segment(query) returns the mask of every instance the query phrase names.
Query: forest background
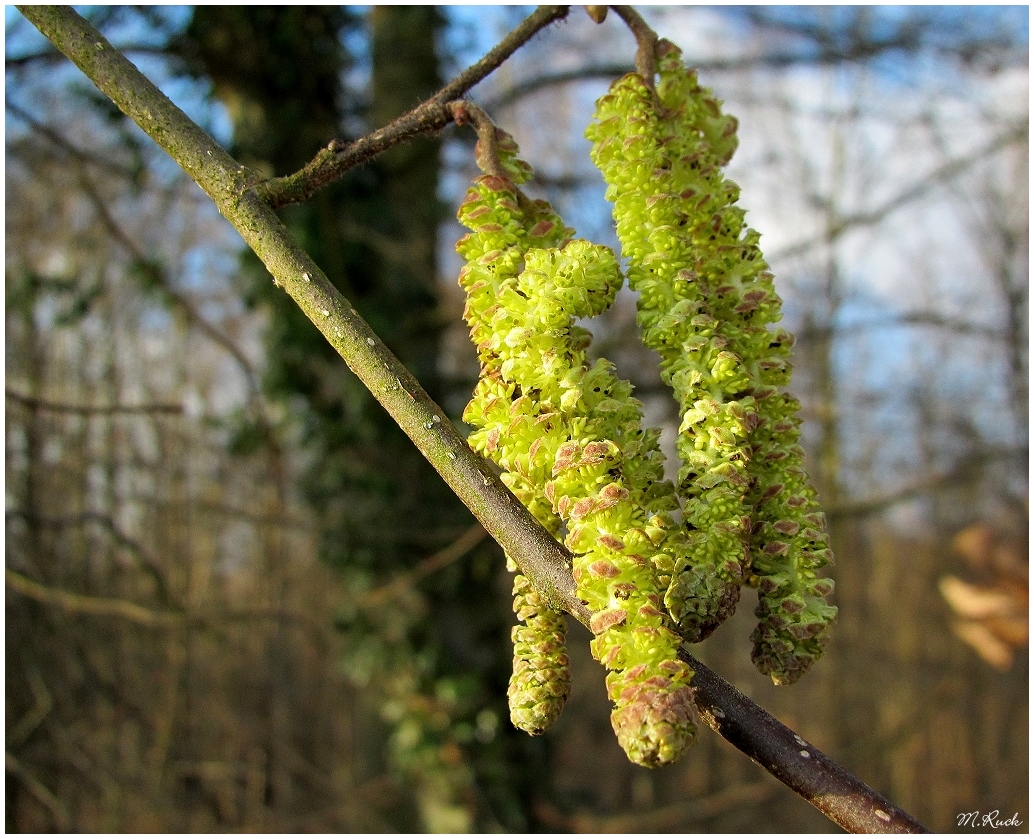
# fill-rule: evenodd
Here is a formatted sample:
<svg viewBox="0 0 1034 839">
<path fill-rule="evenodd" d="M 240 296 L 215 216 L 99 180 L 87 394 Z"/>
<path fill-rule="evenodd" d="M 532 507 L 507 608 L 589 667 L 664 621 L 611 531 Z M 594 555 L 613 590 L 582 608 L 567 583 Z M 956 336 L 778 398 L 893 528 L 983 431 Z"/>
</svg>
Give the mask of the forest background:
<svg viewBox="0 0 1034 839">
<path fill-rule="evenodd" d="M 829 823 L 709 731 L 681 764 L 655 771 L 629 765 L 611 736 L 601 670 L 588 656 L 586 631 L 571 625 L 575 693 L 555 729 L 535 740 L 510 728 L 506 711 L 511 585 L 500 552 L 254 258 L 195 186 L 11 8 L 6 9 L 6 812 L 9 831 L 827 831 Z M 1028 824 L 1027 498 L 1028 20 L 1026 7 L 782 8 L 644 7 L 644 17 L 676 44 L 740 122 L 740 148 L 731 165 L 797 336 L 794 391 L 802 399 L 810 469 L 831 522 L 840 619 L 827 656 L 794 688 L 773 688 L 749 663 L 750 603 L 696 651 L 703 661 L 832 757 L 935 830 L 956 830 L 959 813 L 995 811 Z M 291 173 L 334 137 L 356 137 L 416 105 L 520 22 L 527 7 L 103 7 L 83 10 L 95 25 L 242 162 L 269 175 Z M 478 371 L 462 320 L 454 212 L 474 172 L 471 133 L 455 129 L 396 148 L 282 216 L 303 246 L 456 421 Z M 635 42 L 614 20 L 598 27 L 580 12 L 541 34 L 472 92 L 538 171 L 530 190 L 549 199 L 581 236 L 616 245 L 583 130 L 608 82 L 631 69 Z M 596 330 L 596 348 L 634 382 L 650 421 L 674 437 L 674 408 L 635 333 L 633 298 L 624 295 Z"/>
</svg>

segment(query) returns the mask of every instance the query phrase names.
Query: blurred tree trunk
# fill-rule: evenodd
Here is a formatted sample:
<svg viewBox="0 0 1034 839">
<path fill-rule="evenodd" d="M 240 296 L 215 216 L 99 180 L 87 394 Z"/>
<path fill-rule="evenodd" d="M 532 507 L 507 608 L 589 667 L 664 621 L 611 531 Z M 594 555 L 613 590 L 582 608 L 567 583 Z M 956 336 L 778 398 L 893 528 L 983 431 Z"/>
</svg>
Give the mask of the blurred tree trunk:
<svg viewBox="0 0 1034 839">
<path fill-rule="evenodd" d="M 461 742 L 489 705 L 495 721 L 501 717 L 508 658 L 505 636 L 511 618 L 494 584 L 502 564 L 495 545 L 479 544 L 459 557 L 464 561 L 417 584 L 398 605 L 367 606 L 365 593 L 460 538 L 474 520 L 355 377 L 344 370 L 332 348 L 250 254 L 244 257 L 251 300 L 268 312 L 266 387 L 271 396 L 287 398 L 302 431 L 306 458 L 305 493 L 321 523 L 321 552 L 352 588 L 342 625 L 357 658 L 345 664 L 369 684 L 372 707 L 401 735 L 391 739 L 393 763 L 417 782 L 410 788 L 420 822 L 400 816 L 396 826 L 461 832 L 475 826 L 480 798 L 491 798 L 493 811 L 509 811 L 507 826 L 520 829 L 525 808 L 512 803 L 521 787 L 500 764 L 516 736 L 506 725 L 492 724 L 497 746 L 479 747 L 480 763 L 464 754 Z M 358 91 L 341 83 L 352 62 L 341 37 L 363 21 L 341 7 L 198 7 L 178 50 L 197 76 L 212 78 L 214 92 L 229 110 L 235 128 L 231 152 L 244 163 L 267 174 L 287 175 L 360 120 L 368 130 L 381 126 L 433 94 L 442 86 L 436 43 L 444 19 L 434 6 L 375 6 L 366 17 L 372 72 L 368 91 Z M 445 210 L 438 197 L 441 143 L 437 138 L 419 138 L 387 153 L 301 206 L 284 207 L 281 215 L 303 247 L 439 403 L 444 402 L 439 362 L 444 323 L 439 311 L 437 240 Z M 381 760 L 383 732 L 369 730 L 367 767 Z M 291 681 L 289 672 L 271 667 L 276 685 Z M 433 596 L 436 619 L 429 622 L 424 613 Z M 259 439 L 269 431 L 254 429 L 239 436 Z"/>
<path fill-rule="evenodd" d="M 386 290 L 397 289 L 409 307 L 393 313 L 401 320 L 399 344 L 407 350 L 403 359 L 431 395 L 442 398 L 438 362 L 442 326 L 438 314 L 437 237 L 446 212 L 438 197 L 439 167 L 441 140 L 424 136 L 394 148 L 376 161 L 384 177 L 378 198 L 385 206 L 383 233 L 394 245 L 385 250 L 381 284 Z M 435 41 L 443 20 L 435 6 L 374 6 L 370 12 L 373 68 L 369 121 L 372 127 L 382 126 L 434 94 L 441 85 Z"/>
</svg>

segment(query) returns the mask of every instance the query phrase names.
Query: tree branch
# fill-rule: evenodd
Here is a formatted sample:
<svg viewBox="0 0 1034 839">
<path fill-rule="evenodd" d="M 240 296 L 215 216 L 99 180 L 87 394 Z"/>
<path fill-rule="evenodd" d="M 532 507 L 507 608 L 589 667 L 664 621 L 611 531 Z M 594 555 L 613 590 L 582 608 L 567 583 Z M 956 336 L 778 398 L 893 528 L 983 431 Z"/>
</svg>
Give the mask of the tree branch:
<svg viewBox="0 0 1034 839">
<path fill-rule="evenodd" d="M 946 162 L 871 210 L 855 212 L 837 219 L 820 234 L 785 247 L 771 256 L 768 261 L 773 264 L 781 260 L 807 252 L 818 245 L 833 243 L 855 228 L 877 224 L 899 209 L 923 197 L 940 184 L 951 181 L 972 167 L 1027 136 L 1028 126 L 1024 124 L 1011 127 L 974 152 Z"/>
<path fill-rule="evenodd" d="M 87 176 L 83 174 L 79 179 L 80 184 L 97 212 L 101 222 L 115 241 L 121 245 L 138 268 L 146 275 L 148 279 L 161 289 L 167 300 L 175 306 L 191 324 L 216 344 L 223 348 L 235 361 L 243 374 L 247 383 L 250 403 L 257 413 L 262 414 L 262 396 L 258 376 L 251 362 L 240 347 L 200 313 L 187 294 L 177 289 L 165 270 L 157 261 L 147 258 L 117 222 Z"/>
<path fill-rule="evenodd" d="M 291 296 L 485 528 L 554 608 L 566 611 L 588 626 L 590 611 L 576 596 L 569 552 L 548 534 L 501 482 L 490 465 L 472 451 L 456 428 L 300 247 L 257 191 L 258 179 L 227 154 L 171 102 L 91 26 L 69 7 L 19 6 L 24 15 L 196 180 Z M 922 831 L 923 827 L 820 754 L 684 651 L 680 653 L 697 672 L 694 685 L 705 722 L 847 830 Z M 446 88 L 444 105 L 463 91 Z M 542 26 L 565 12 L 555 12 Z"/>
<path fill-rule="evenodd" d="M 181 404 L 160 403 L 129 405 L 104 405 L 92 406 L 58 402 L 34 398 L 19 393 L 9 388 L 5 388 L 5 396 L 9 399 L 33 410 L 60 413 L 72 413 L 86 415 L 139 414 L 156 414 L 160 413 L 183 414 L 183 408 Z"/>
<path fill-rule="evenodd" d="M 152 610 L 126 600 L 84 595 L 45 586 L 8 568 L 5 571 L 6 586 L 18 594 L 69 613 L 120 618 L 147 628 L 165 628 L 182 625 L 185 617 L 182 613 Z"/>
<path fill-rule="evenodd" d="M 36 138 L 43 137 L 58 149 L 83 164 L 97 167 L 131 181 L 136 176 L 131 168 L 115 161 L 106 159 L 97 154 L 85 151 L 74 144 L 49 125 L 36 119 L 29 113 L 9 99 L 5 104 L 5 109 L 32 129 L 31 140 L 35 145 Z M 55 49 L 54 55 L 64 59 Z"/>
<path fill-rule="evenodd" d="M 175 629 L 185 627 L 195 627 L 225 633 L 225 624 L 238 623 L 254 624 L 257 620 L 297 624 L 322 641 L 326 640 L 330 627 L 309 615 L 283 608 L 266 608 L 258 607 L 205 614 L 192 614 L 182 610 L 155 610 L 124 599 L 87 595 L 41 584 L 7 567 L 5 573 L 6 586 L 19 595 L 70 614 L 112 618 L 126 621 L 151 629 Z"/>
<path fill-rule="evenodd" d="M 72 826 L 72 822 L 67 810 L 60 800 L 26 767 L 9 751 L 5 751 L 5 762 L 6 772 L 16 777 L 24 784 L 26 788 L 50 813 L 56 829 L 61 832 L 69 832 Z"/>
<path fill-rule="evenodd" d="M 371 160 L 382 152 L 403 141 L 422 134 L 440 131 L 454 118 L 447 104 L 459 98 L 492 72 L 542 29 L 565 17 L 569 10 L 569 6 L 542 6 L 510 33 L 494 48 L 429 99 L 387 125 L 347 145 L 341 140 L 334 140 L 318 153 L 312 161 L 296 173 L 267 181 L 257 186 L 258 194 L 273 208 L 307 200 L 320 189 L 339 179 L 350 170 Z"/>
<path fill-rule="evenodd" d="M 22 745 L 54 709 L 54 699 L 37 667 L 32 661 L 28 660 L 24 664 L 25 677 L 33 696 L 33 706 L 10 728 L 6 732 L 6 744 L 8 748 L 16 748 Z"/>
<path fill-rule="evenodd" d="M 862 61 L 905 46 L 901 38 L 895 37 L 884 40 L 875 39 L 862 45 L 834 46 L 823 48 L 818 52 L 778 52 L 749 55 L 733 58 L 696 58 L 686 55 L 684 61 L 701 73 L 729 72 L 763 67 L 776 69 L 800 66 L 821 66 Z M 544 72 L 540 75 L 517 81 L 511 86 L 481 104 L 492 110 L 511 105 L 523 97 L 549 87 L 587 80 L 612 80 L 638 69 L 632 63 L 619 61 L 611 64 L 595 64 L 579 68 Z"/>
<path fill-rule="evenodd" d="M 21 519 L 30 527 L 40 530 L 44 528 L 58 530 L 70 529 L 94 524 L 110 535 L 115 545 L 127 551 L 134 556 L 145 572 L 154 583 L 158 597 L 163 602 L 180 611 L 184 610 L 182 604 L 173 595 L 164 570 L 140 543 L 122 531 L 111 516 L 101 513 L 88 511 L 63 517 L 45 517 L 33 515 L 27 510 L 8 509 L 4 520 Z"/>
<path fill-rule="evenodd" d="M 362 598 L 363 608 L 369 608 L 387 603 L 397 597 L 398 593 L 412 587 L 420 580 L 444 568 L 463 557 L 484 540 L 487 534 L 481 524 L 475 524 L 449 545 L 422 560 L 410 571 L 371 591 Z"/>
<path fill-rule="evenodd" d="M 652 90 L 654 84 L 654 80 L 657 70 L 657 54 L 658 36 L 635 9 L 630 6 L 617 5 L 609 7 L 623 20 L 635 37 L 638 45 L 635 59 L 636 71 Z"/>
<path fill-rule="evenodd" d="M 908 813 L 892 804 L 830 759 L 682 649 L 679 656 L 697 671 L 693 681 L 696 704 L 704 722 L 731 744 L 747 755 L 842 828 L 852 833 L 925 833 L 929 831 Z"/>
</svg>

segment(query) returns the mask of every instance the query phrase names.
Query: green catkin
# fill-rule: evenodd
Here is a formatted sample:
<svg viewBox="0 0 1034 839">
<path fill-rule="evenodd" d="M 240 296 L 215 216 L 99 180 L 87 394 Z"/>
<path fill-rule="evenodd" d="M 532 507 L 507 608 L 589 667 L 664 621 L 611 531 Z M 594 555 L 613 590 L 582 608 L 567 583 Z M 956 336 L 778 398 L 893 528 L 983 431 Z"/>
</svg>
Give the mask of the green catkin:
<svg viewBox="0 0 1034 839">
<path fill-rule="evenodd" d="M 781 319 L 781 303 L 758 245 L 759 235 L 743 225 L 743 211 L 733 205 L 738 189 L 718 169 L 715 194 L 728 198 L 712 208 L 712 219 L 721 218 L 721 232 L 696 270 L 707 278 L 713 314 L 726 324 L 733 349 L 750 362 L 760 422 L 751 439 L 750 467 L 755 483 L 751 496 L 755 521 L 752 543 L 752 576 L 759 586 L 758 625 L 752 636 L 754 664 L 778 684 L 795 682 L 821 654 L 837 611 L 825 602 L 834 587 L 831 580 L 817 578 L 816 571 L 832 561 L 824 518 L 803 465 L 804 451 L 800 444 L 799 402 L 781 389 L 791 382 L 789 356 L 794 337 L 785 329 L 769 330 L 768 325 Z M 665 107 L 673 111 L 689 99 L 704 103 L 694 113 L 694 124 L 704 139 L 710 163 L 719 167 L 727 163 L 735 148 L 735 121 L 721 114 L 720 103 L 683 67 L 678 49 L 666 44 L 663 48 L 658 92 Z"/>
<path fill-rule="evenodd" d="M 672 387 L 682 415 L 677 446 L 682 465 L 678 478 L 686 530 L 686 551 L 678 557 L 664 601 L 686 640 L 701 641 L 734 611 L 749 563 L 750 517 L 749 435 L 757 424 L 756 402 L 749 394 L 750 377 L 742 359 L 730 349 L 727 336 L 708 305 L 707 290 L 690 269 L 701 238 L 714 238 L 709 214 L 702 230 L 698 218 L 706 209 L 706 172 L 656 103 L 653 91 L 634 73 L 618 80 L 597 104 L 596 120 L 586 134 L 594 142 L 592 156 L 608 184 L 607 197 L 614 202 L 614 216 L 631 287 L 638 292 L 638 318 L 644 343 L 660 354 L 662 378 Z M 719 137 L 726 130 L 716 125 Z"/>
<path fill-rule="evenodd" d="M 598 104 L 597 121 L 589 130 L 594 158 L 608 181 L 618 232 L 630 263 L 629 282 L 641 291 L 640 318 L 645 342 L 657 349 L 683 410 L 682 432 L 694 444 L 679 446 L 684 462 L 679 488 L 688 497 L 683 509 L 694 540 L 712 550 L 695 552 L 681 578 L 675 576 L 668 597 L 669 609 L 679 616 L 680 596 L 692 599 L 713 567 L 732 586 L 731 567 L 722 572 L 722 556 L 742 564 L 759 589 L 758 626 L 753 636 L 755 665 L 779 684 L 794 682 L 820 655 L 837 610 L 824 602 L 833 585 L 815 573 L 832 559 L 814 492 L 803 469 L 803 450 L 799 444 L 798 402 L 781 390 L 789 383 L 792 334 L 768 326 L 781 318 L 781 304 L 758 246 L 759 234 L 745 227 L 743 210 L 735 206 L 740 190 L 720 172 L 736 148 L 736 119 L 722 114 L 719 102 L 683 67 L 678 49 L 661 41 L 657 95 L 636 75 L 625 76 Z M 721 534 L 706 541 L 699 531 Z M 740 537 L 746 550 L 732 544 Z"/>
<path fill-rule="evenodd" d="M 468 260 L 459 281 L 469 295 L 464 313 L 484 369 L 491 369 L 495 357 L 486 350 L 492 332 L 482 316 L 491 307 L 493 291 L 515 281 L 523 254 L 533 244 L 546 247 L 563 243 L 573 231 L 566 229 L 554 215 L 551 219 L 543 206 L 534 206 L 542 223 L 534 230 L 523 229 L 526 208 L 520 208 L 514 183 L 524 182 L 531 173 L 526 163 L 515 156 L 516 146 L 510 136 L 498 131 L 501 165 L 514 182 L 495 176 L 482 177 L 469 192 L 459 215 L 474 224 L 475 233 L 464 238 L 456 248 Z M 532 735 L 543 734 L 558 718 L 570 693 L 570 675 L 565 644 L 566 627 L 563 616 L 545 603 L 523 575 L 515 573 L 513 589 L 513 608 L 518 620 L 511 633 L 514 649 L 513 666 L 508 689 L 508 702 L 512 725 Z M 539 489 L 518 474 L 506 472 L 502 478 L 526 508 L 555 537 L 560 535 L 561 523 Z M 518 570 L 507 556 L 508 569 Z M 479 157 L 485 153 L 479 142 L 477 153 Z"/>
<path fill-rule="evenodd" d="M 508 701 L 511 719 L 514 726 L 532 735 L 538 735 L 549 729 L 559 716 L 569 696 L 571 686 L 568 657 L 564 643 L 566 628 L 563 616 L 548 606 L 523 574 L 515 573 L 513 589 L 514 601 L 513 607 L 520 623 L 513 627 L 512 638 L 514 647 L 513 668 L 508 689 Z M 517 569 L 508 559 L 508 569 Z"/>
<path fill-rule="evenodd" d="M 567 528 L 565 542 L 573 554 L 578 596 L 593 610 L 591 652 L 608 668 L 607 689 L 614 704 L 612 723 L 620 743 L 633 762 L 653 766 L 673 762 L 692 741 L 695 731 L 690 668 L 678 659 L 679 636 L 674 632 L 664 608 L 655 561 L 673 530 L 669 512 L 676 504 L 672 486 L 663 481 L 663 461 L 656 432 L 642 429 L 639 403 L 631 397 L 631 385 L 615 377 L 612 366 L 603 359 L 590 366 L 584 356 L 589 334 L 575 324 L 576 319 L 596 315 L 610 306 L 622 280 L 613 252 L 583 241 L 561 242 L 569 234 L 545 202 L 528 202 L 508 179 L 492 175 L 477 179 L 460 211 L 460 220 L 473 231 L 457 247 L 468 263 L 459 280 L 468 293 L 466 316 L 482 363 L 482 376 L 463 418 L 474 427 L 469 444 L 503 467 L 505 480 L 536 515 Z"/>
</svg>

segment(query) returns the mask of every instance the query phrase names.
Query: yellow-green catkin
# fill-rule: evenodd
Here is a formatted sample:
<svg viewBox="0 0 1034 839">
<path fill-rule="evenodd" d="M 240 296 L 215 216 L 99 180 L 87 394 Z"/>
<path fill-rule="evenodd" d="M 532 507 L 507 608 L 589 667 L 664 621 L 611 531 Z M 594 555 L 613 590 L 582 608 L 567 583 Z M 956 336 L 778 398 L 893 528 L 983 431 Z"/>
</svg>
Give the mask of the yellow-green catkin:
<svg viewBox="0 0 1034 839">
<path fill-rule="evenodd" d="M 516 143 L 501 130 L 497 135 L 502 166 L 509 178 L 491 174 L 478 179 L 469 191 L 459 214 L 473 232 L 458 243 L 458 251 L 468 260 L 459 279 L 468 296 L 464 313 L 479 354 L 484 375 L 493 372 L 495 357 L 487 348 L 492 328 L 484 321 L 484 313 L 491 308 L 495 291 L 514 282 L 523 262 L 523 254 L 530 246 L 552 246 L 565 242 L 572 232 L 540 205 L 519 205 L 516 184 L 526 181 L 531 169 L 516 156 Z M 566 627 L 563 616 L 544 602 L 528 581 L 519 571 L 514 578 L 514 610 L 518 620 L 511 633 L 514 646 L 513 666 L 508 689 L 508 702 L 512 725 L 531 734 L 543 734 L 558 718 L 570 693 L 570 674 L 565 642 Z M 561 524 L 539 489 L 515 473 L 504 473 L 504 481 L 541 524 L 554 536 L 559 536 Z M 525 229 L 524 224 L 528 210 L 541 214 L 536 229 Z M 507 558 L 508 568 L 516 572 L 516 566 Z M 478 156 L 487 153 L 479 142 Z"/>
<path fill-rule="evenodd" d="M 832 581 L 817 578 L 816 571 L 831 560 L 823 517 L 803 468 L 803 451 L 799 444 L 798 402 L 781 390 L 789 384 L 792 335 L 784 329 L 769 329 L 781 316 L 781 304 L 758 246 L 759 235 L 744 225 L 744 211 L 736 205 L 740 189 L 721 172 L 736 148 L 736 121 L 682 63 L 678 49 L 661 41 L 657 92 L 634 74 L 619 80 L 598 104 L 597 120 L 589 131 L 594 158 L 606 177 L 632 286 L 640 290 L 640 320 L 645 342 L 657 350 L 683 410 L 683 469 L 679 486 L 691 535 L 707 547 L 689 561 L 700 569 L 684 588 L 692 603 L 702 575 L 716 574 L 732 586 L 736 581 L 734 563 L 759 587 L 758 626 L 753 636 L 755 664 L 778 683 L 794 682 L 821 653 L 837 610 L 825 603 Z M 675 613 L 679 604 L 669 588 L 669 606 Z"/>
<path fill-rule="evenodd" d="M 529 202 L 509 179 L 493 175 L 477 179 L 458 217 L 472 231 L 457 247 L 468 260 L 460 281 L 469 294 L 466 315 L 482 364 L 482 376 L 463 418 L 474 427 L 469 444 L 504 468 L 504 480 L 541 520 L 566 529 L 565 543 L 573 554 L 577 594 L 594 613 L 592 652 L 608 668 L 608 691 L 614 704 L 612 723 L 620 743 L 632 761 L 653 767 L 675 761 L 693 740 L 695 729 L 690 668 L 678 658 L 679 639 L 663 606 L 663 591 L 653 559 L 668 535 L 669 512 L 676 503 L 671 485 L 665 483 L 657 432 L 642 429 L 640 404 L 631 397 L 631 385 L 615 376 L 611 364 L 601 360 L 590 366 L 584 354 L 590 335 L 574 322 L 608 308 L 623 280 L 615 256 L 608 249 L 579 240 L 566 241 L 568 232 L 544 202 Z"/>
<path fill-rule="evenodd" d="M 514 726 L 532 735 L 541 734 L 551 727 L 559 716 L 570 694 L 571 686 L 568 658 L 564 641 L 566 630 L 564 617 L 548 606 L 526 577 L 518 572 L 515 576 L 513 588 L 514 602 L 513 607 L 519 621 L 512 629 L 512 639 L 514 648 L 513 667 L 508 689 L 508 701 L 511 719 Z M 508 562 L 508 567 L 516 571 L 515 566 Z"/>
<path fill-rule="evenodd" d="M 701 641 L 734 611 L 749 563 L 750 517 L 749 435 L 757 423 L 756 402 L 749 392 L 749 373 L 710 309 L 706 288 L 692 270 L 700 236 L 712 237 L 705 167 L 694 156 L 693 137 L 683 137 L 641 77 L 631 73 L 613 84 L 609 93 L 598 101 L 595 121 L 586 134 L 593 143 L 592 156 L 608 184 L 607 197 L 614 202 L 614 216 L 631 286 L 638 294 L 638 318 L 644 343 L 660 354 L 662 378 L 673 388 L 682 416 L 677 445 L 682 464 L 677 481 L 686 529 L 686 549 L 677 559 L 664 602 L 687 640 Z M 714 127 L 720 136 L 726 131 L 721 125 Z M 698 229 L 703 218 L 707 230 Z"/>
</svg>

